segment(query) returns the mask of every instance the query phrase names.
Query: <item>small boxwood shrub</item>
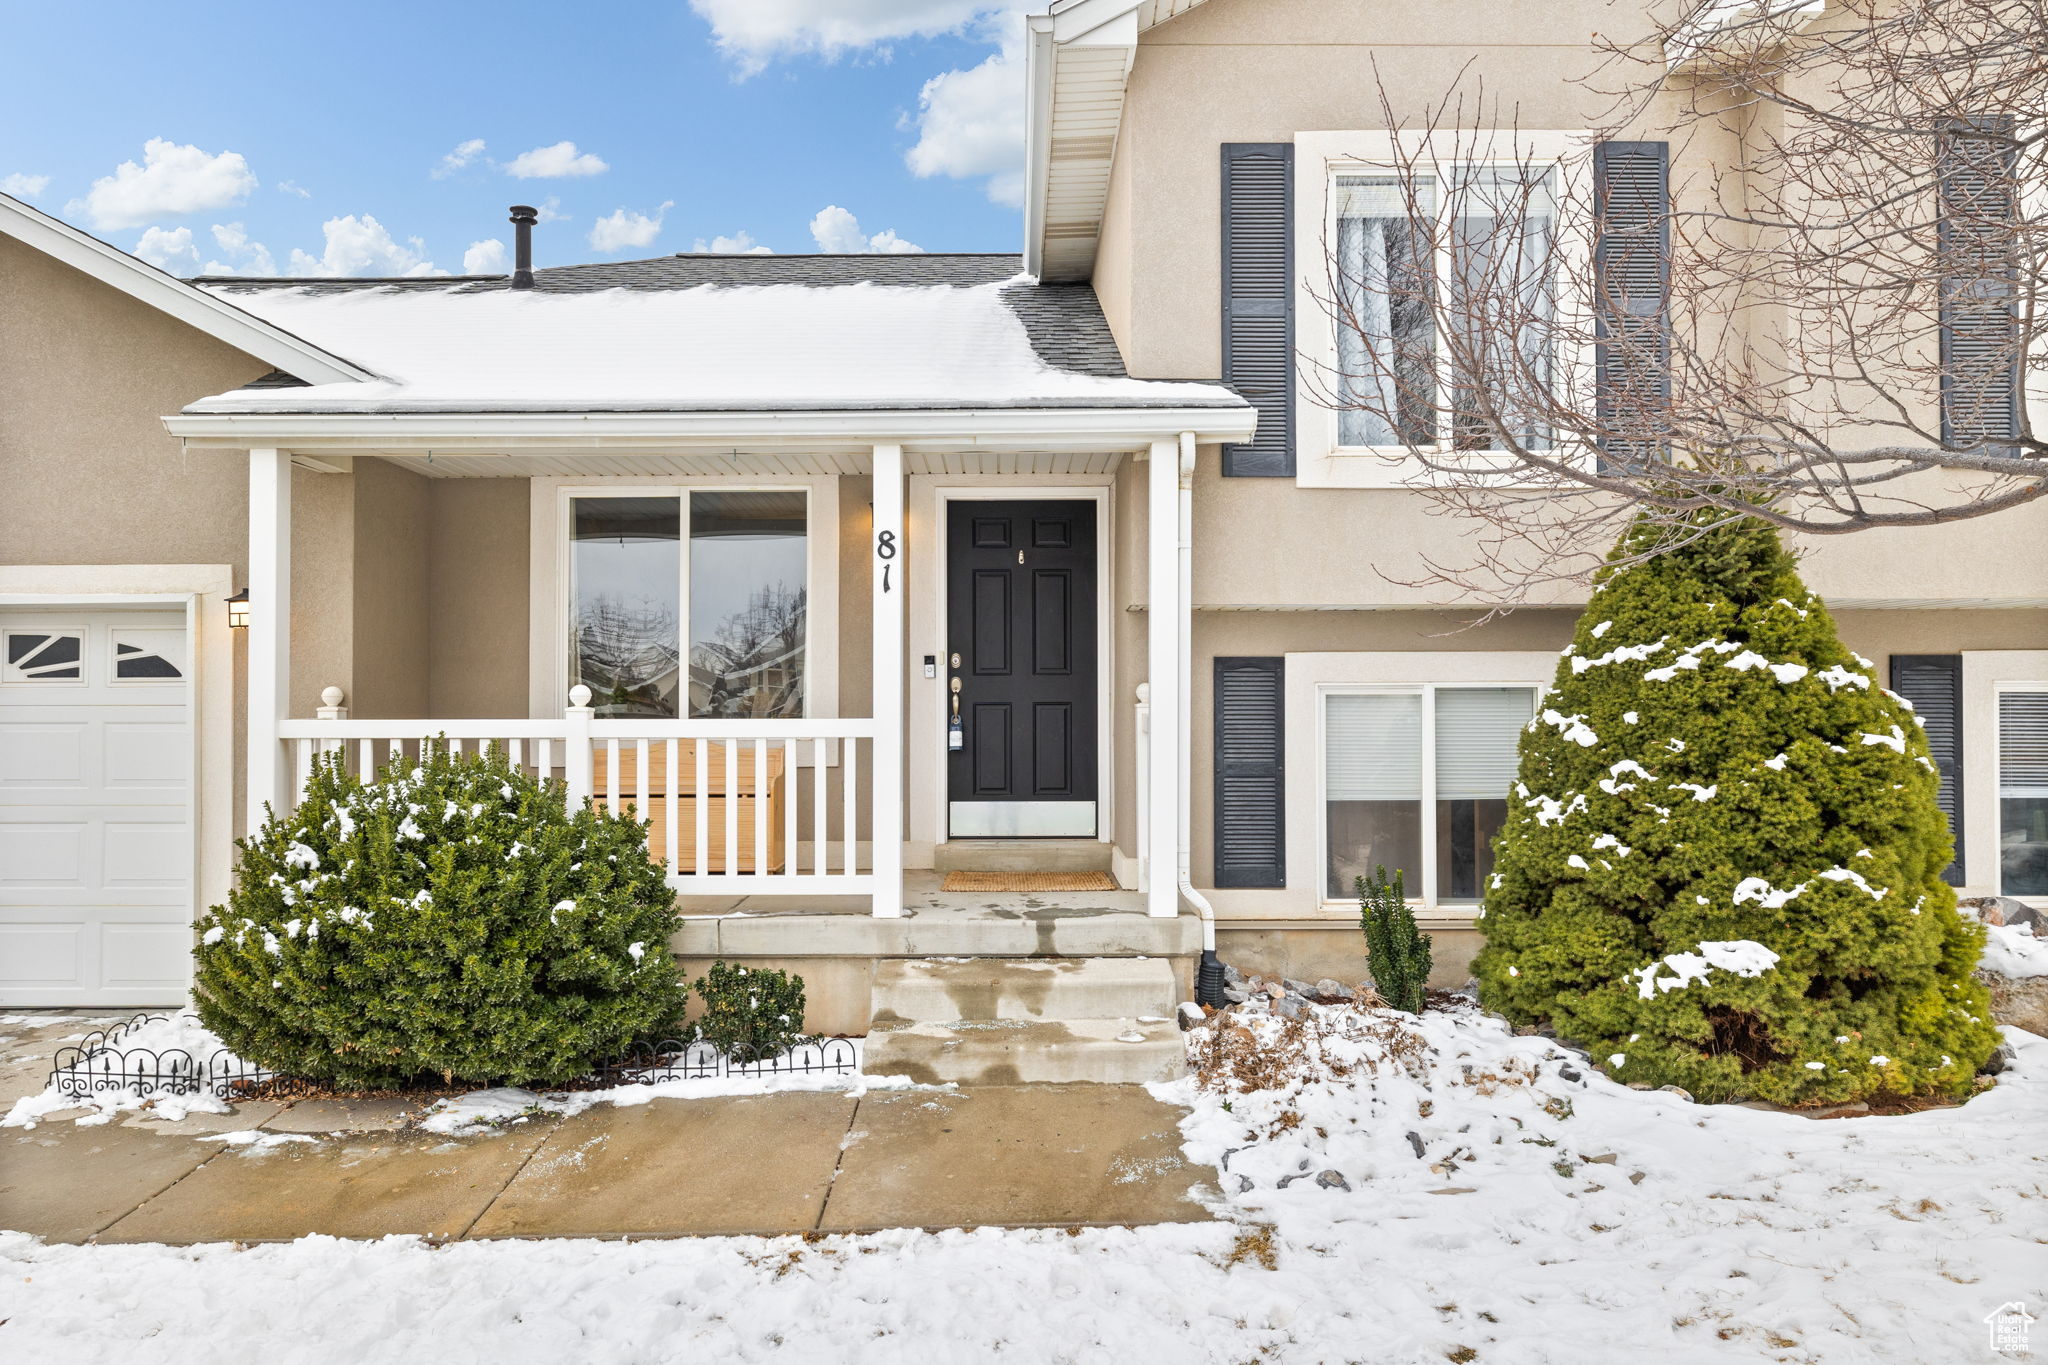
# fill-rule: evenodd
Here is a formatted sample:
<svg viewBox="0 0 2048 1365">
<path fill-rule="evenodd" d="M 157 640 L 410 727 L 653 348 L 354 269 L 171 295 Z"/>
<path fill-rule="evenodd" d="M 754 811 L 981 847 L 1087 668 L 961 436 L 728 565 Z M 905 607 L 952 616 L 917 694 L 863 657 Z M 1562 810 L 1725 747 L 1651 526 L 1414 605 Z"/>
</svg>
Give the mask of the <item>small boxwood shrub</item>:
<svg viewBox="0 0 2048 1365">
<path fill-rule="evenodd" d="M 200 1017 L 236 1054 L 277 1071 L 351 1087 L 390 1087 L 433 1077 L 447 1083 L 561 1083 L 680 1021 L 685 992 L 667 942 L 674 927 L 673 895 L 646 853 L 644 826 L 624 816 L 566 807 L 559 784 L 535 780 L 496 752 L 467 757 L 430 743 L 417 763 L 401 761 L 367 784 L 349 772 L 339 753 L 318 761 L 299 808 L 240 842 L 238 886 L 205 920 L 196 958 L 196 1002 Z"/>
<path fill-rule="evenodd" d="M 1354 880 L 1361 907 L 1361 928 L 1367 941 L 1369 969 L 1376 989 L 1392 1008 L 1418 1014 L 1423 1010 L 1433 953 L 1428 935 L 1422 932 L 1406 899 L 1403 876 L 1398 870 L 1390 881 L 1382 865 L 1371 881 L 1361 876 Z"/>
<path fill-rule="evenodd" d="M 697 1038 L 742 1061 L 764 1060 L 783 1053 L 803 1039 L 805 990 L 802 978 L 777 969 L 752 969 L 718 960 L 694 985 L 704 1010 L 696 1025 Z"/>
</svg>

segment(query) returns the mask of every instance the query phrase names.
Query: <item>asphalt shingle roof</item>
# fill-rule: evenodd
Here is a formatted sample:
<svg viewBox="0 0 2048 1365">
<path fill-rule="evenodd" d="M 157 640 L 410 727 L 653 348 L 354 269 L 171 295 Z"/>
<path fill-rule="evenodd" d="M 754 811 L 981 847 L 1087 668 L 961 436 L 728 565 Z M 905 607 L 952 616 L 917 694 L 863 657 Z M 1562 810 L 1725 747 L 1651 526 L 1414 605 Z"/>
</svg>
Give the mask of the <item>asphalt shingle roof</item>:
<svg viewBox="0 0 2048 1365">
<path fill-rule="evenodd" d="M 1022 273 L 1022 258 L 1015 254 L 908 253 L 897 255 L 756 255 L 684 254 L 642 260 L 537 268 L 534 273 L 534 292 L 542 294 L 586 294 L 606 290 L 657 291 L 690 289 L 708 285 L 733 288 L 790 285 L 820 288 L 861 284 L 900 287 L 979 287 L 1014 280 Z M 1085 284 L 1044 285 L 1023 279 L 1000 290 L 1003 303 L 1022 325 L 1035 355 L 1048 367 L 1065 373 L 1107 378 L 1127 378 L 1121 355 L 1092 288 Z M 315 296 L 378 290 L 407 294 L 471 294 L 509 291 L 509 275 L 390 279 L 199 277 L 191 282 L 232 299 L 287 289 Z"/>
</svg>

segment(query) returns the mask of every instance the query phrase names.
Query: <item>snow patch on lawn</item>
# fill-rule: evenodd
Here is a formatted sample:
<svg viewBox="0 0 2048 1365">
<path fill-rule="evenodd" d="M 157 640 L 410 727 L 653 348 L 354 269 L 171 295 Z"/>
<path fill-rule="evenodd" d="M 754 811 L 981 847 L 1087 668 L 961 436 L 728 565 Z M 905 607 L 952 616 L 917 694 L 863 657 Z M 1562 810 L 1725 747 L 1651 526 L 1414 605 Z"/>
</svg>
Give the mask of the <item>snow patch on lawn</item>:
<svg viewBox="0 0 2048 1365">
<path fill-rule="evenodd" d="M 860 1236 L 428 1244 L 414 1237 L 249 1246 L 66 1246 L 0 1233 L 0 1314 L 10 1355 L 24 1360 L 271 1365 L 285 1342 L 292 1361 L 786 1360 L 878 1365 L 914 1360 L 1273 1362 L 1278 1365 L 1352 1359 L 1581 1365 L 1611 1342 L 1670 1361 L 1946 1362 L 1983 1354 L 1981 1318 L 2007 1300 L 2039 1296 L 2041 1258 L 2029 1210 L 2040 1179 L 2030 1153 L 2048 1116 L 2048 1041 L 2008 1031 L 2018 1057 L 1995 1088 L 1961 1109 L 1826 1122 L 1625 1089 L 1558 1044 L 1470 1011 L 1421 1016 L 1312 1005 L 1298 1027 L 1272 1016 L 1223 1020 L 1270 1055 L 1293 1027 L 1299 1060 L 1248 1089 L 1182 1080 L 1151 1089 L 1192 1109 L 1180 1125 L 1186 1158 L 1216 1168 L 1215 1222 L 1127 1228 L 889 1232 Z M 1215 1037 L 1206 1027 L 1188 1035 L 1198 1055 Z"/>
<path fill-rule="evenodd" d="M 76 1120 L 81 1127 L 108 1123 L 120 1112 L 148 1109 L 155 1117 L 174 1122 L 192 1113 L 230 1113 L 232 1107 L 206 1093 L 177 1094 L 173 1083 L 179 1074 L 204 1076 L 218 1057 L 222 1066 L 238 1065 L 221 1041 L 200 1023 L 195 1012 L 189 1008 L 152 1021 L 122 1035 L 114 1046 L 127 1057 L 128 1071 L 109 1076 L 124 1082 L 119 1090 L 96 1090 L 83 1100 L 66 1097 L 53 1086 L 17 1100 L 0 1121 L 0 1128 L 33 1128 L 50 1115 L 74 1109 L 85 1110 Z"/>
<path fill-rule="evenodd" d="M 2026 979 L 2048 977 L 2048 941 L 2036 936 L 2030 926 L 2003 926 L 1986 924 L 1987 940 L 1979 964 L 1981 970 L 2012 979 Z"/>
</svg>

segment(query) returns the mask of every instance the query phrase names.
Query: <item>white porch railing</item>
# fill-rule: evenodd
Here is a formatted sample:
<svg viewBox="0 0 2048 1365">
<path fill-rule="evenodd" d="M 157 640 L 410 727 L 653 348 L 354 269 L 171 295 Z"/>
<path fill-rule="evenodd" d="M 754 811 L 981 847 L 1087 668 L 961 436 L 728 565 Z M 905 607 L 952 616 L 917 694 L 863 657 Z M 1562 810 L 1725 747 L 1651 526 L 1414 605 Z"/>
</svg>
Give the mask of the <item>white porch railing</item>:
<svg viewBox="0 0 2048 1365">
<path fill-rule="evenodd" d="M 477 752 L 496 744 L 515 767 L 564 782 L 568 801 L 636 815 L 649 823 L 649 851 L 679 895 L 792 894 L 869 895 L 878 889 L 858 834 L 861 811 L 871 800 L 876 724 L 872 719 L 718 720 L 596 720 L 586 688 L 575 688 L 560 720 L 439 719 L 357 720 L 348 718 L 340 689 L 329 687 L 316 719 L 279 722 L 294 800 L 303 792 L 317 755 L 338 751 L 366 781 L 392 762 L 417 758 L 423 744 L 444 743 L 457 752 Z"/>
</svg>

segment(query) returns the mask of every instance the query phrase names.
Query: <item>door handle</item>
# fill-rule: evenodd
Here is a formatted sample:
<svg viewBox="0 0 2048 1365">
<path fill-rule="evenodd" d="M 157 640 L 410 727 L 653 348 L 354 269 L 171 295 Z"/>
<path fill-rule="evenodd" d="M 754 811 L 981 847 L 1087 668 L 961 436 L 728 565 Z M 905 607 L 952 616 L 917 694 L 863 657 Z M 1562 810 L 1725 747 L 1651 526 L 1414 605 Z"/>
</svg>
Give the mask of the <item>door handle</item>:
<svg viewBox="0 0 2048 1365">
<path fill-rule="evenodd" d="M 949 686 L 951 697 L 951 712 L 948 723 L 948 751 L 956 751 L 964 749 L 964 729 L 960 709 L 961 678 L 956 674 L 950 678 Z"/>
</svg>

